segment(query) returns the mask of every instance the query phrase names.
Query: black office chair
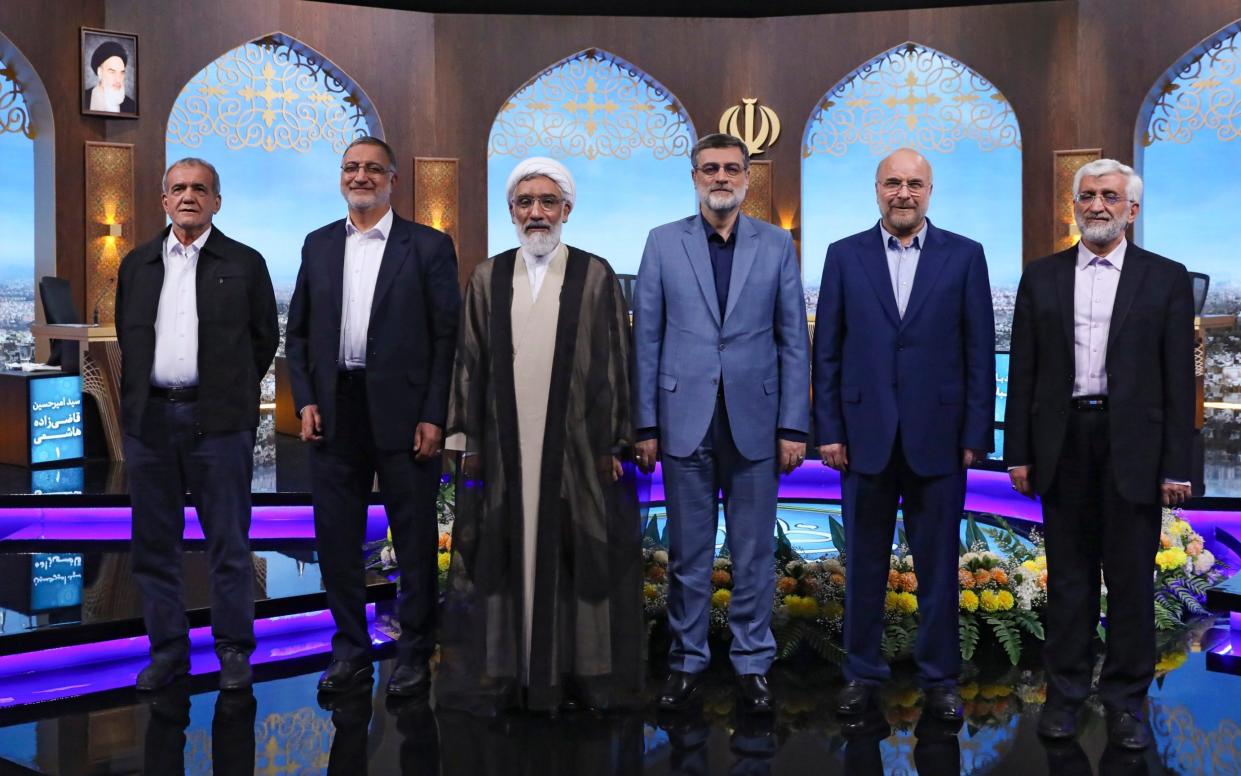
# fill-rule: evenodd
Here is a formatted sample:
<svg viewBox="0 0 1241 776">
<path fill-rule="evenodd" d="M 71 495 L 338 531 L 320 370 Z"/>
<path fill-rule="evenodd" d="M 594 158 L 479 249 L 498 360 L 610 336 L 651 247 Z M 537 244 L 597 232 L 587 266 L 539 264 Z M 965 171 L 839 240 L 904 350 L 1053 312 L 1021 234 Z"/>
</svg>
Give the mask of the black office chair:
<svg viewBox="0 0 1241 776">
<path fill-rule="evenodd" d="M 632 297 L 637 275 L 627 274 L 617 274 L 617 278 L 621 285 L 624 297 L 626 301 L 629 313 L 633 311 L 633 301 Z"/>
<path fill-rule="evenodd" d="M 39 282 L 39 292 L 44 311 L 46 322 L 50 324 L 69 324 L 82 323 L 73 304 L 70 285 L 67 280 L 52 276 L 43 276 Z M 47 364 L 54 366 L 62 364 L 63 348 L 63 341 L 53 339 L 51 343 L 51 351 Z"/>
<path fill-rule="evenodd" d="M 1200 316 L 1204 308 L 1210 281 L 1209 275 L 1202 273 L 1194 272 L 1190 272 L 1194 304 L 1194 312 L 1195 316 Z"/>
</svg>

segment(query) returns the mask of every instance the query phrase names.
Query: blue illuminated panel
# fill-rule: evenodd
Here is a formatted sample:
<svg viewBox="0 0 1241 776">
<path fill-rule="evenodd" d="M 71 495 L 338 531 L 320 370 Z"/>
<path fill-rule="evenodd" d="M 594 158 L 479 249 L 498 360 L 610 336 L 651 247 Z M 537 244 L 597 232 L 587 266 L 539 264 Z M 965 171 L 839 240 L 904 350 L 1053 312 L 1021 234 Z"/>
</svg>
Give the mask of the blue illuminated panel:
<svg viewBox="0 0 1241 776">
<path fill-rule="evenodd" d="M 34 378 L 29 381 L 30 413 L 30 459 L 32 464 L 80 459 L 84 456 L 81 376 Z"/>
<path fill-rule="evenodd" d="M 82 574 L 82 555 L 70 553 L 41 553 L 32 555 L 31 611 L 37 612 L 80 605 L 83 579 Z"/>
</svg>

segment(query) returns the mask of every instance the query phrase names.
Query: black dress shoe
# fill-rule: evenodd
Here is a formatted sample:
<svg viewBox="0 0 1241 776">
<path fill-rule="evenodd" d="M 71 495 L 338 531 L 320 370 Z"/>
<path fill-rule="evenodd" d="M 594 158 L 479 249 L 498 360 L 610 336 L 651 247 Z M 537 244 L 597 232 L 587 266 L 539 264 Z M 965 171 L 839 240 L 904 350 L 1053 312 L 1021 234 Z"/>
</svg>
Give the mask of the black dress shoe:
<svg viewBox="0 0 1241 776">
<path fill-rule="evenodd" d="M 675 670 L 670 672 L 668 677 L 664 684 L 657 702 L 659 707 L 666 710 L 681 710 L 688 706 L 697 696 L 701 688 L 701 673 L 689 673 Z"/>
<path fill-rule="evenodd" d="M 1107 728 L 1109 741 L 1113 746 L 1132 751 L 1139 751 L 1147 748 L 1151 741 L 1149 730 L 1144 720 L 1132 712 L 1107 710 Z"/>
<path fill-rule="evenodd" d="M 236 649 L 223 649 L 219 655 L 220 668 L 219 681 L 219 688 L 225 691 L 240 690 L 250 688 L 253 683 L 253 676 L 248 654 Z"/>
<path fill-rule="evenodd" d="M 1049 705 L 1044 707 L 1039 717 L 1037 725 L 1037 733 L 1041 738 L 1060 741 L 1075 738 L 1077 734 L 1078 713 L 1076 709 Z"/>
<path fill-rule="evenodd" d="M 962 722 L 964 717 L 961 697 L 954 686 L 937 685 L 924 690 L 925 696 L 924 713 L 928 714 L 933 718 L 942 722 Z"/>
<path fill-rule="evenodd" d="M 190 667 L 188 658 L 170 658 L 156 657 L 137 674 L 135 685 L 137 690 L 147 692 L 157 690 L 166 686 L 183 677 L 188 675 Z"/>
<path fill-rule="evenodd" d="M 762 674 L 744 674 L 738 676 L 738 680 L 742 709 L 748 713 L 759 714 L 770 714 L 774 710 L 772 697 L 766 676 Z"/>
<path fill-rule="evenodd" d="M 846 683 L 837 696 L 837 714 L 845 716 L 855 716 L 863 714 L 875 705 L 877 685 L 860 680 L 851 680 Z"/>
<path fill-rule="evenodd" d="M 335 692 L 341 692 L 373 681 L 373 666 L 369 658 L 363 658 L 352 660 L 333 660 L 325 671 L 320 676 L 317 687 L 318 691 L 330 693 Z"/>
<path fill-rule="evenodd" d="M 424 664 L 419 665 L 398 665 L 391 676 L 387 685 L 387 694 L 391 696 L 404 697 L 426 697 L 429 693 L 431 681 L 429 668 Z"/>
</svg>

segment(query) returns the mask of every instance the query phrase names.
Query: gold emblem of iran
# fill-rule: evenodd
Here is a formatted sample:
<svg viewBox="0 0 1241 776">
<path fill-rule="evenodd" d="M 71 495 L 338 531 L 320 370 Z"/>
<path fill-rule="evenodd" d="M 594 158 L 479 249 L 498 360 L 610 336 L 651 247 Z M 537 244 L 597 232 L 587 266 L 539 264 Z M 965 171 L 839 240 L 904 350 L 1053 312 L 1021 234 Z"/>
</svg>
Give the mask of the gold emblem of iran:
<svg viewBox="0 0 1241 776">
<path fill-rule="evenodd" d="M 758 98 L 743 98 L 742 104 L 731 107 L 722 114 L 718 131 L 738 137 L 746 144 L 750 155 L 762 154 L 765 150 L 775 143 L 780 133 L 780 122 L 775 112 L 769 107 L 756 105 Z"/>
</svg>

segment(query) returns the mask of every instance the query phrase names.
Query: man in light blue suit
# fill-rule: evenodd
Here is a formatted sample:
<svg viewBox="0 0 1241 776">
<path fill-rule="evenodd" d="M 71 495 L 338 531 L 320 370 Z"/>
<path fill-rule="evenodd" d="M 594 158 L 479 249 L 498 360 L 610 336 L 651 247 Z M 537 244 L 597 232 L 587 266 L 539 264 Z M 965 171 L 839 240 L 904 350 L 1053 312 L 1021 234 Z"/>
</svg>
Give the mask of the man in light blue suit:
<svg viewBox="0 0 1241 776">
<path fill-rule="evenodd" d="M 637 278 L 635 296 L 635 426 L 639 431 L 636 458 L 641 469 L 651 472 L 661 452 L 668 514 L 670 674 L 659 699 L 660 707 L 676 709 L 689 705 L 700 689 L 699 677 L 710 661 L 707 640 L 714 544 L 718 518 L 716 494 L 722 491 L 734 586 L 729 607 L 732 663 L 737 674 L 744 709 L 769 714 L 773 705 L 765 676 L 776 653 L 770 622 L 774 588 L 774 532 L 779 474 L 793 471 L 804 459 L 809 411 L 809 359 L 807 326 L 798 260 L 788 232 L 740 214 L 749 179 L 749 159 L 745 144 L 734 136 L 715 134 L 702 137 L 691 152 L 692 176 L 700 203 L 700 212 L 650 231 Z"/>
<path fill-rule="evenodd" d="M 981 244 L 932 225 L 925 217 L 932 189 L 932 170 L 926 159 L 911 149 L 899 149 L 879 163 L 875 186 L 881 219 L 878 225 L 829 246 L 819 293 L 814 348 L 814 400 L 816 440 L 823 463 L 842 472 L 842 495 L 848 562 L 845 611 L 846 685 L 839 698 L 840 714 L 863 716 L 874 704 L 876 687 L 890 675 L 881 653 L 886 586 L 898 501 L 903 509 L 905 529 L 916 564 L 920 621 L 914 656 L 930 716 L 949 723 L 963 718 L 955 681 L 959 672 L 957 569 L 959 524 L 964 504 L 965 469 L 993 448 L 994 324 L 986 261 Z"/>
</svg>

